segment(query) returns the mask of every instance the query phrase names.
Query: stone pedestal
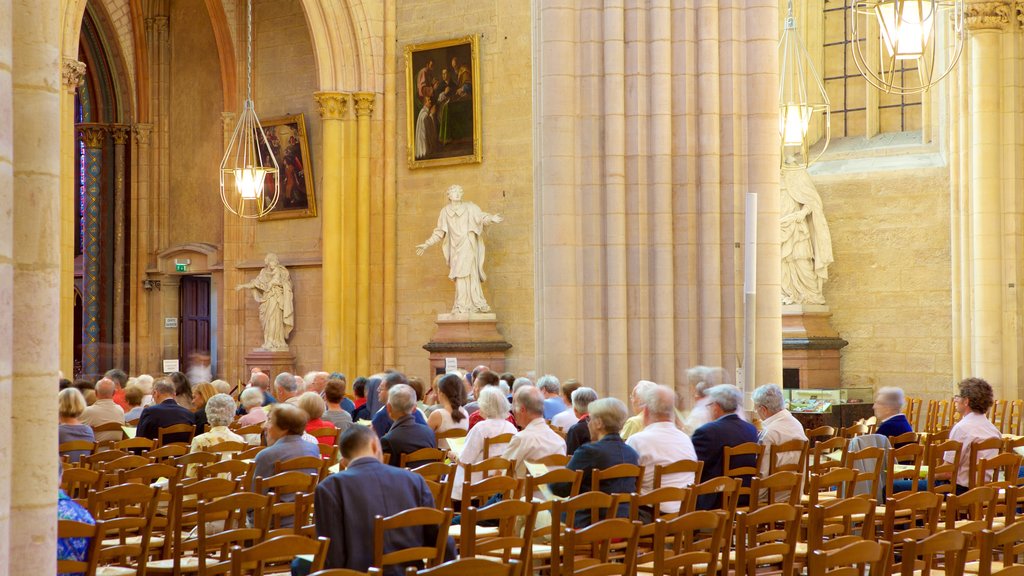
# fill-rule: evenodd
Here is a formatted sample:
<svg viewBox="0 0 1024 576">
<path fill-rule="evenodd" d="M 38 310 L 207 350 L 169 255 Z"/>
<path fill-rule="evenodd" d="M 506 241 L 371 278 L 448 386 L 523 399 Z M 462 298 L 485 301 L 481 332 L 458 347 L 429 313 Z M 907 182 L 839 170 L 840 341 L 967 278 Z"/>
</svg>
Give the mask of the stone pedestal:
<svg viewBox="0 0 1024 576">
<path fill-rule="evenodd" d="M 431 341 L 422 347 L 429 352 L 431 367 L 435 374 L 443 373 L 447 357 L 457 357 L 459 367 L 470 371 L 478 365 L 487 365 L 494 371 L 502 373 L 505 369 L 505 359 L 507 351 L 512 347 L 497 330 L 497 321 L 495 313 L 486 314 L 439 314 L 436 321 L 437 327 Z"/>
<path fill-rule="evenodd" d="M 831 314 L 827 305 L 783 305 L 782 310 L 783 364 L 784 382 L 787 387 L 836 389 L 840 387 L 840 350 L 848 344 L 832 327 L 830 323 Z"/>
<path fill-rule="evenodd" d="M 271 351 L 256 349 L 249 351 L 245 356 L 245 371 L 244 378 L 247 379 L 253 367 L 258 367 L 265 373 L 269 375 L 271 382 L 280 372 L 288 372 L 294 374 L 295 354 L 290 351 Z"/>
</svg>

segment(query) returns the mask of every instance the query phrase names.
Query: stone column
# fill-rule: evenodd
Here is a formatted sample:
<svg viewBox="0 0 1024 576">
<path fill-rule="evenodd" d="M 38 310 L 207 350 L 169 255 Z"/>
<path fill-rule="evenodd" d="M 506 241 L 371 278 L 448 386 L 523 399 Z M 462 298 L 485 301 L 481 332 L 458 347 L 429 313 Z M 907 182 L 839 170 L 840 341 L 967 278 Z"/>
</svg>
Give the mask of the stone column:
<svg viewBox="0 0 1024 576">
<path fill-rule="evenodd" d="M 83 235 L 83 265 L 82 374 L 92 377 L 99 373 L 100 308 L 99 303 L 100 273 L 100 220 L 103 148 L 108 128 L 104 125 L 92 123 L 79 125 L 80 133 L 86 148 L 86 168 L 85 217 Z"/>
<path fill-rule="evenodd" d="M 344 185 L 344 172 L 342 164 L 344 153 L 344 128 L 343 119 L 346 115 L 349 102 L 348 95 L 338 92 L 319 92 L 314 95 L 323 123 L 323 157 L 321 162 L 323 178 L 322 193 L 322 310 L 322 341 L 323 367 L 328 370 L 342 370 L 342 349 L 355 343 L 346 342 L 343 327 L 343 305 L 342 301 L 343 277 L 342 197 Z"/>
<path fill-rule="evenodd" d="M 112 340 L 113 350 L 113 367 L 125 368 L 125 351 L 126 339 L 124 333 L 125 292 L 124 287 L 125 257 L 125 178 L 127 174 L 125 160 L 125 147 L 129 140 L 130 125 L 113 125 L 111 129 L 114 145 L 114 233 L 113 290 Z"/>
<path fill-rule="evenodd" d="M 370 178 L 370 123 L 373 111 L 375 95 L 371 93 L 355 93 L 354 100 L 358 134 L 357 205 L 358 235 L 356 245 L 356 253 L 358 288 L 358 300 L 356 324 L 357 331 L 356 338 L 356 374 L 370 374 L 370 203 L 371 199 Z"/>
<path fill-rule="evenodd" d="M 151 371 L 153 364 L 148 360 L 151 352 L 149 309 L 150 296 L 148 292 L 141 289 L 141 282 L 146 277 L 150 248 L 148 231 L 151 227 L 150 171 L 151 153 L 150 142 L 153 124 L 139 123 L 133 126 L 134 140 L 131 198 L 133 233 L 130 239 L 132 260 L 132 281 L 129 289 L 130 301 L 130 314 L 129 323 L 131 331 L 130 373 L 136 374 Z"/>
<path fill-rule="evenodd" d="M 18 386 L 10 386 L 10 437 L 11 456 L 2 466 L 11 472 L 10 492 L 9 557 L 0 563 L 0 573 L 15 574 L 27 573 L 48 574 L 56 573 L 56 509 L 57 477 L 55 451 L 57 444 L 57 413 L 54 394 L 60 354 L 59 336 L 60 220 L 61 64 L 59 42 L 62 3 L 55 0 L 14 0 L 12 12 L 0 11 L 0 31 L 11 26 L 1 37 L 13 35 L 13 49 L 10 55 L 13 96 L 13 121 L 0 123 L 0 143 L 7 139 L 13 126 L 13 201 L 0 210 L 12 225 L 0 227 L 13 232 L 13 275 L 0 275 L 13 278 L 12 298 L 0 306 L 0 315 L 12 317 L 13 338 L 11 348 L 12 375 Z M 5 362 L 0 361 L 0 374 L 5 373 Z M 6 57 L 0 49 L 0 62 Z M 8 429 L 5 421 L 0 430 Z"/>
<path fill-rule="evenodd" d="M 1001 0 L 968 4 L 965 19 L 969 34 L 970 111 L 971 131 L 970 165 L 971 279 L 973 332 L 971 336 L 972 375 L 987 379 L 996 389 L 997 397 L 1008 399 L 1017 398 L 1016 384 L 1005 381 L 1002 350 L 1003 332 L 1003 217 L 1001 183 L 1004 155 L 1002 147 L 1000 108 L 1002 95 L 1001 52 L 1001 32 L 1009 25 L 1010 4 Z"/>
<path fill-rule="evenodd" d="M 169 108 L 170 100 L 169 68 L 170 54 L 169 31 L 168 27 L 169 19 L 166 15 L 153 16 L 150 45 L 153 53 L 150 62 L 154 66 L 153 77 L 156 84 L 153 94 L 153 115 L 156 135 L 154 145 L 156 152 L 152 175 L 154 176 L 154 193 L 156 200 L 155 210 L 157 226 L 152 227 L 157 239 L 151 247 L 157 251 L 167 248 L 169 240 L 169 171 Z"/>
<path fill-rule="evenodd" d="M 8 463 L 13 462 L 14 448 L 11 441 L 12 433 L 11 408 L 12 376 L 13 315 L 12 306 L 14 300 L 13 283 L 14 271 L 13 210 L 0 208 L 0 462 Z M 0 0 L 0 206 L 9 207 L 13 205 L 14 194 L 13 189 L 13 117 L 11 0 Z M 10 464 L 0 465 L 0 571 L 8 570 L 11 515 L 11 481 L 13 470 Z"/>
<path fill-rule="evenodd" d="M 78 212 L 75 202 L 77 153 L 77 142 L 75 126 L 75 97 L 77 89 L 83 82 L 87 66 L 82 62 L 65 58 L 62 63 L 61 132 L 60 263 L 60 368 L 70 380 L 74 377 L 74 270 L 76 223 Z"/>
</svg>

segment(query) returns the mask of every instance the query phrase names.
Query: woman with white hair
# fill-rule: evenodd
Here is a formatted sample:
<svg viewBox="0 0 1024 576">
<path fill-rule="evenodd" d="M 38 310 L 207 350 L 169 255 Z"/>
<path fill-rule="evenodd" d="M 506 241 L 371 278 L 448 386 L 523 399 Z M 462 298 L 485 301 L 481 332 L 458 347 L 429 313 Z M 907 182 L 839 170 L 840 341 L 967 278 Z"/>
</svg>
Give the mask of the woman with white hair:
<svg viewBox="0 0 1024 576">
<path fill-rule="evenodd" d="M 223 442 L 233 442 L 246 443 L 243 438 L 228 429 L 228 425 L 232 422 L 236 408 L 234 401 L 228 394 L 215 394 L 205 402 L 204 407 L 208 423 L 211 427 L 210 431 L 194 437 L 191 444 L 190 452 L 200 452 Z M 197 477 L 197 464 L 190 464 L 186 471 L 186 477 Z M 221 452 L 221 460 L 231 459 L 232 452 Z"/>
<path fill-rule="evenodd" d="M 896 387 L 883 387 L 878 390 L 874 400 L 873 409 L 877 425 L 876 433 L 883 436 L 894 437 L 908 432 L 912 432 L 913 428 L 902 411 L 905 401 L 903 389 Z"/>
<path fill-rule="evenodd" d="M 134 385 L 142 390 L 143 394 L 141 405 L 144 408 L 152 404 L 153 400 L 152 394 L 153 390 L 154 378 L 148 374 L 143 374 L 138 376 L 134 380 Z"/>
<path fill-rule="evenodd" d="M 503 434 L 516 434 L 516 427 L 506 419 L 510 408 L 508 400 L 497 386 L 489 386 L 482 389 L 478 401 L 479 413 L 485 418 L 469 431 L 463 451 L 459 454 L 449 453 L 453 462 L 458 462 L 451 498 L 455 501 L 461 501 L 462 489 L 465 478 L 465 464 L 475 464 L 484 460 L 484 440 Z M 490 446 L 488 457 L 501 457 L 509 445 L 503 443 Z M 479 473 L 474 473 L 470 481 L 478 481 L 483 476 Z"/>
</svg>

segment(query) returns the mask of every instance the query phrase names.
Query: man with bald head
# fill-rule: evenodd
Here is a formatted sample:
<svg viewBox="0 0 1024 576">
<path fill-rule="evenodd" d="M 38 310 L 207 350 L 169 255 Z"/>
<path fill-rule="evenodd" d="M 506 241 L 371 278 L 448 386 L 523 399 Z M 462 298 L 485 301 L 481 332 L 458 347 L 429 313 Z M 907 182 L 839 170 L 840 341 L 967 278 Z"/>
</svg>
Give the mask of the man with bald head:
<svg viewBox="0 0 1024 576">
<path fill-rule="evenodd" d="M 514 393 L 512 411 L 520 431 L 514 435 L 502 457 L 516 462 L 515 475 L 524 479 L 527 472 L 525 462 L 535 461 L 553 454 L 566 455 L 566 441 L 552 430 L 544 418 L 544 397 L 542 392 L 534 386 L 523 386 Z"/>
<path fill-rule="evenodd" d="M 95 427 L 112 422 L 124 426 L 124 410 L 114 402 L 113 398 L 117 389 L 116 384 L 112 379 L 105 377 L 98 381 L 95 387 L 96 401 L 93 405 L 87 407 L 80 417 L 80 421 L 84 424 Z M 123 439 L 123 430 L 96 433 L 96 442 L 117 441 Z"/>
<path fill-rule="evenodd" d="M 639 465 L 644 466 L 644 476 L 640 488 L 640 494 L 645 494 L 653 490 L 655 466 L 669 464 L 682 460 L 696 461 L 697 456 L 691 439 L 676 426 L 675 418 L 676 393 L 670 388 L 656 384 L 642 388 L 643 397 L 639 399 L 643 426 L 641 430 L 631 435 L 626 444 L 633 448 L 639 455 Z M 682 487 L 693 485 L 695 481 L 693 473 L 666 474 L 662 479 L 661 486 Z M 679 502 L 662 504 L 662 511 L 674 513 L 679 511 Z"/>
</svg>

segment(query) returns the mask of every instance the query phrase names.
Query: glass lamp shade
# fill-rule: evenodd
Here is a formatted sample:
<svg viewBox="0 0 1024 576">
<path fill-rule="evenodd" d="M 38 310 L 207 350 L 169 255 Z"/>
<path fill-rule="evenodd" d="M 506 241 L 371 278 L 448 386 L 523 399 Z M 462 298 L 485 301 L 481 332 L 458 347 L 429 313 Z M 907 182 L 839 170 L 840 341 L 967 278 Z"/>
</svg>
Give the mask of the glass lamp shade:
<svg viewBox="0 0 1024 576">
<path fill-rule="evenodd" d="M 891 0 L 877 4 L 876 13 L 881 37 L 890 57 L 900 60 L 915 60 L 922 57 L 929 42 L 935 10 L 932 0 Z"/>
<path fill-rule="evenodd" d="M 244 168 L 234 168 L 234 173 L 236 189 L 242 199 L 247 201 L 254 200 L 262 196 L 267 170 L 261 167 L 248 166 Z"/>
<path fill-rule="evenodd" d="M 791 102 L 781 106 L 779 119 L 780 129 L 784 146 L 800 146 L 807 134 L 811 117 L 813 111 L 813 107 L 805 104 Z"/>
<path fill-rule="evenodd" d="M 247 100 L 237 126 L 230 140 L 220 167 L 220 191 L 223 204 L 232 213 L 245 218 L 261 218 L 270 213 L 277 204 L 280 193 L 280 175 L 279 166 L 253 108 L 252 102 Z"/>
<path fill-rule="evenodd" d="M 801 39 L 790 2 L 783 32 L 779 42 L 779 62 L 780 66 L 778 99 L 779 105 L 779 131 L 781 136 L 780 157 L 780 166 L 782 170 L 804 169 L 821 157 L 830 142 L 830 105 L 828 95 L 811 59 Z"/>
</svg>

